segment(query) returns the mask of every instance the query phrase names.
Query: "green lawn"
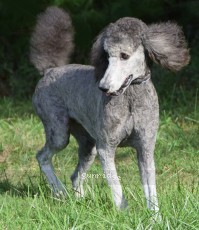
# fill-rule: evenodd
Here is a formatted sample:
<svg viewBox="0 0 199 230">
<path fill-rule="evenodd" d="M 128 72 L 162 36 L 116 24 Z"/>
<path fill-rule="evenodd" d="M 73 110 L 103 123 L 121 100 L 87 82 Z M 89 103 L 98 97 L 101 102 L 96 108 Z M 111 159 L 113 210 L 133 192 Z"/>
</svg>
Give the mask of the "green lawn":
<svg viewBox="0 0 199 230">
<path fill-rule="evenodd" d="M 151 217 L 152 213 L 147 210 L 140 181 L 135 152 L 129 148 L 117 149 L 116 160 L 118 171 L 129 206 L 126 211 L 118 211 L 113 204 L 109 188 L 103 178 L 88 178 L 85 184 L 86 195 L 84 199 L 76 200 L 74 196 L 69 178 L 75 167 L 77 160 L 77 146 L 75 140 L 71 137 L 70 145 L 66 149 L 55 156 L 54 161 L 56 172 L 59 177 L 66 186 L 69 196 L 64 200 L 59 200 L 53 197 L 41 174 L 35 158 L 36 153 L 44 143 L 44 136 L 42 124 L 34 114 L 30 102 L 23 102 L 4 99 L 0 99 L 0 229 L 115 229 L 156 229 L 190 229 L 199 229 L 199 188 L 198 184 L 199 174 L 199 112 L 197 96 L 188 98 L 182 96 L 175 102 L 161 99 L 161 118 L 155 154 L 157 174 L 157 186 L 162 222 L 152 224 Z M 92 175 L 103 174 L 100 163 L 97 158 L 88 174 Z"/>
</svg>

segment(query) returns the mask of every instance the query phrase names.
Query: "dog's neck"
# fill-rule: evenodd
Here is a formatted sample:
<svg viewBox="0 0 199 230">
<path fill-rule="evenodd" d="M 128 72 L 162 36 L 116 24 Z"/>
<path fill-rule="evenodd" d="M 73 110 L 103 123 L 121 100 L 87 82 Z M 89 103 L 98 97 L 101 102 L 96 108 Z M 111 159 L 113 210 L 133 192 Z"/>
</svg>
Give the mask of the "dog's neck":
<svg viewBox="0 0 199 230">
<path fill-rule="evenodd" d="M 149 80 L 151 77 L 151 71 L 148 69 L 145 74 L 146 75 L 143 75 L 137 78 L 131 82 L 131 85 L 135 85 L 136 84 L 137 85 L 142 84 L 148 81 L 149 81 Z"/>
</svg>

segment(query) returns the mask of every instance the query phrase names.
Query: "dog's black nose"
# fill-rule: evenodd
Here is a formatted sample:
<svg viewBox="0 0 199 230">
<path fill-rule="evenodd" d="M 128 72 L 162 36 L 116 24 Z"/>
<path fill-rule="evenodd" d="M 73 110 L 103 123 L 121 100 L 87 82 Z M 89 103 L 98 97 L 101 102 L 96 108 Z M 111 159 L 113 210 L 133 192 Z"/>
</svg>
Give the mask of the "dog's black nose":
<svg viewBox="0 0 199 230">
<path fill-rule="evenodd" d="M 99 89 L 104 92 L 107 93 L 109 89 L 104 88 L 99 86 Z"/>
</svg>

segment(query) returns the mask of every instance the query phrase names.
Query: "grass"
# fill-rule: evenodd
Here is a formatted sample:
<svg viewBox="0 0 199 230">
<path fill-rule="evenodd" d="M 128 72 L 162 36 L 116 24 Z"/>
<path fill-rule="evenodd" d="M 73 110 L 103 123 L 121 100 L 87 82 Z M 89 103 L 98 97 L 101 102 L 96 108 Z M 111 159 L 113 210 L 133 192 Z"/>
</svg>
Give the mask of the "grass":
<svg viewBox="0 0 199 230">
<path fill-rule="evenodd" d="M 118 211 L 113 204 L 109 188 L 103 178 L 88 178 L 85 185 L 86 195 L 84 199 L 76 200 L 74 196 L 69 178 L 72 173 L 77 162 L 77 145 L 73 137 L 66 150 L 59 153 L 54 159 L 54 163 L 57 174 L 67 188 L 68 196 L 65 200 L 60 200 L 53 197 L 41 174 L 35 158 L 36 151 L 40 149 L 44 143 L 44 136 L 42 124 L 34 114 L 30 102 L 16 101 L 9 99 L 0 99 L 0 106 L 0 225 L 0 229 L 122 229 L 190 229 L 199 229 L 199 191 L 198 187 L 199 169 L 199 150 L 198 146 L 199 134 L 199 113 L 197 93 L 193 97 L 183 90 L 179 90 L 177 98 L 175 88 L 170 97 L 160 99 L 161 109 L 160 129 L 158 135 L 155 154 L 157 173 L 157 185 L 162 222 L 152 223 L 151 218 L 152 214 L 147 210 L 140 181 L 135 152 L 129 148 L 118 149 L 116 159 L 118 171 L 123 187 L 125 195 L 129 203 L 129 208 L 124 211 Z M 88 175 L 103 174 L 100 163 L 97 158 Z"/>
</svg>

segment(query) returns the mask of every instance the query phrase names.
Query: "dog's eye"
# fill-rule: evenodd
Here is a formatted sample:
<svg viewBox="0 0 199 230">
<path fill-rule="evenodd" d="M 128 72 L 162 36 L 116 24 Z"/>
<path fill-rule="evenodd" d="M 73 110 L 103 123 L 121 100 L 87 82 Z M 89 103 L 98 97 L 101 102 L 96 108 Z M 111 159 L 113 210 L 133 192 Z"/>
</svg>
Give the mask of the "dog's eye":
<svg viewBox="0 0 199 230">
<path fill-rule="evenodd" d="M 128 54 L 124 53 L 120 53 L 120 59 L 123 60 L 128 60 L 130 56 Z"/>
</svg>

